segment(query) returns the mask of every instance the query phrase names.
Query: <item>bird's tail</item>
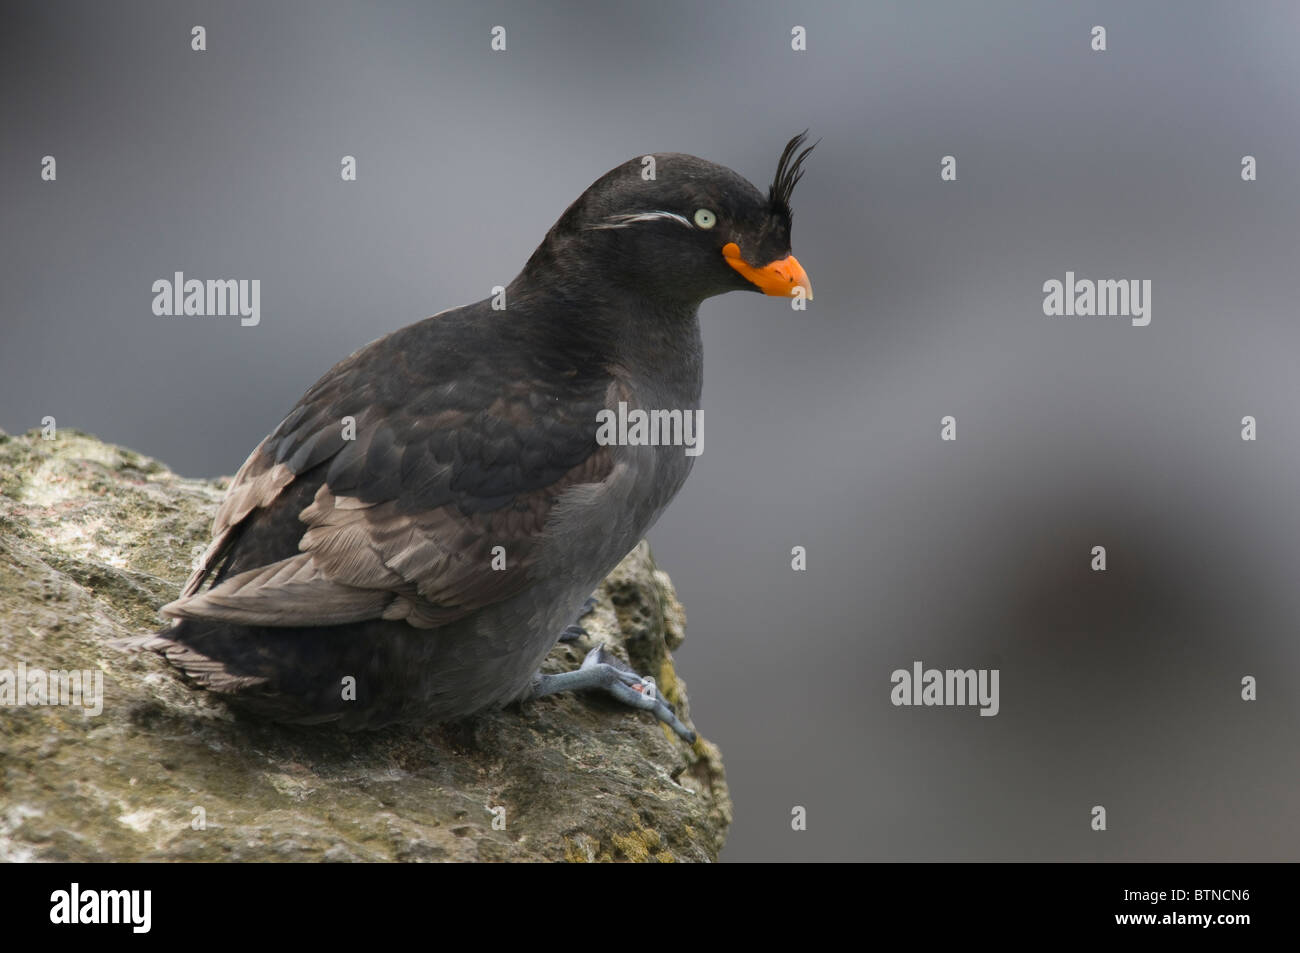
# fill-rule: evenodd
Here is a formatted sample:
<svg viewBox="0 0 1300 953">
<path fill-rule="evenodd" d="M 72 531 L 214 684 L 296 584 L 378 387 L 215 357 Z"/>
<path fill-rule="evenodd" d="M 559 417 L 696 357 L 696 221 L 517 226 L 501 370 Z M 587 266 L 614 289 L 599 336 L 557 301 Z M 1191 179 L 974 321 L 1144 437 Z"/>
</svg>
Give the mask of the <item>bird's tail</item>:
<svg viewBox="0 0 1300 953">
<path fill-rule="evenodd" d="M 181 639 L 187 634 L 186 627 L 194 625 L 187 620 L 178 619 L 156 632 L 109 640 L 108 646 L 125 652 L 154 651 L 161 655 L 191 681 L 207 689 L 224 693 L 235 693 L 262 685 L 268 680 L 264 677 L 229 672 L 225 664 L 202 653 Z"/>
</svg>

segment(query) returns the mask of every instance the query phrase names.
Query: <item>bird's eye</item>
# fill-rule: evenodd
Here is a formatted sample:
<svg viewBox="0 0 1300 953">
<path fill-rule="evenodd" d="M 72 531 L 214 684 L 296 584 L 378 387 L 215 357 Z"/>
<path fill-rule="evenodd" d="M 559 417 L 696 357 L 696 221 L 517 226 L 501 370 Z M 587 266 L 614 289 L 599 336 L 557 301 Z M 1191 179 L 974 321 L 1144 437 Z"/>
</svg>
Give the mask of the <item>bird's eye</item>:
<svg viewBox="0 0 1300 953">
<path fill-rule="evenodd" d="M 694 222 L 699 228 L 706 229 L 712 228 L 716 223 L 716 217 L 715 213 L 707 209 L 698 209 L 694 215 Z"/>
</svg>

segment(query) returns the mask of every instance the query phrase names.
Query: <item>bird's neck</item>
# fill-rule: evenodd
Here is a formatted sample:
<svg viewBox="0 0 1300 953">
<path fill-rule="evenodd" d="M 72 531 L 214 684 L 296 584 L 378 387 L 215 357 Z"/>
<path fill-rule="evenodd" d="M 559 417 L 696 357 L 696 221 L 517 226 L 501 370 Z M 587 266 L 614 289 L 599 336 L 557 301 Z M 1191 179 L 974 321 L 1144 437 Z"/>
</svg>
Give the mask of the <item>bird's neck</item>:
<svg viewBox="0 0 1300 953">
<path fill-rule="evenodd" d="M 517 319 L 544 323 L 548 342 L 560 353 L 572 355 L 584 364 L 598 364 L 628 383 L 647 405 L 686 408 L 698 407 L 702 376 L 702 347 L 698 316 L 699 302 L 627 294 L 625 290 L 584 283 L 580 277 L 562 281 L 536 281 L 522 275 L 506 289 L 507 309 Z"/>
<path fill-rule="evenodd" d="M 624 337 L 619 356 L 619 368 L 644 406 L 667 409 L 695 409 L 699 407 L 702 382 L 702 346 L 697 303 L 684 308 L 665 309 L 652 302 L 638 302 L 637 310 L 624 325 Z"/>
</svg>

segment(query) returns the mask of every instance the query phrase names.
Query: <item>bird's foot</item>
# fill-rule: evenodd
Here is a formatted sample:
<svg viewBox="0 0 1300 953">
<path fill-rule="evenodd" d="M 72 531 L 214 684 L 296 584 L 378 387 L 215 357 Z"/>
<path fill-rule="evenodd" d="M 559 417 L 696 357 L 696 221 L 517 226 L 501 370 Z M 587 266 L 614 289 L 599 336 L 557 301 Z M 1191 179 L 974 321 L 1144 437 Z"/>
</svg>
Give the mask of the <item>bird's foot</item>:
<svg viewBox="0 0 1300 953">
<path fill-rule="evenodd" d="M 585 637 L 590 633 L 576 620 L 574 623 L 566 627 L 559 637 L 558 641 L 568 643 L 575 642 Z M 576 619 L 582 619 L 592 611 L 599 602 L 594 595 L 587 599 Z"/>
<path fill-rule="evenodd" d="M 651 712 L 659 721 L 667 725 L 682 739 L 693 744 L 697 735 L 679 720 L 672 705 L 660 696 L 653 678 L 643 677 L 632 671 L 607 651 L 602 642 L 589 652 L 578 670 L 556 674 L 539 674 L 534 677 L 531 696 L 535 698 L 560 692 L 588 689 L 601 689 L 627 705 Z"/>
</svg>

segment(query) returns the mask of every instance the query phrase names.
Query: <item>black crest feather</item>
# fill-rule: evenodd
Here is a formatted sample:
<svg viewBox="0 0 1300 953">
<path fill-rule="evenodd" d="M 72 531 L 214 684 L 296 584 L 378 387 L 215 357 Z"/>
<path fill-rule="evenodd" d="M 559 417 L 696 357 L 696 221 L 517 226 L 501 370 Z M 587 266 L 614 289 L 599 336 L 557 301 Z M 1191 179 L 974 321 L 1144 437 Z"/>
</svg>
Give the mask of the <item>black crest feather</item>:
<svg viewBox="0 0 1300 953">
<path fill-rule="evenodd" d="M 804 172 L 803 165 L 810 152 L 816 147 L 817 143 L 800 150 L 808 135 L 808 129 L 792 138 L 786 145 L 779 160 L 775 177 L 769 192 L 769 202 L 772 210 L 787 217 L 791 216 L 790 199 L 794 188 L 802 177 Z"/>
</svg>

